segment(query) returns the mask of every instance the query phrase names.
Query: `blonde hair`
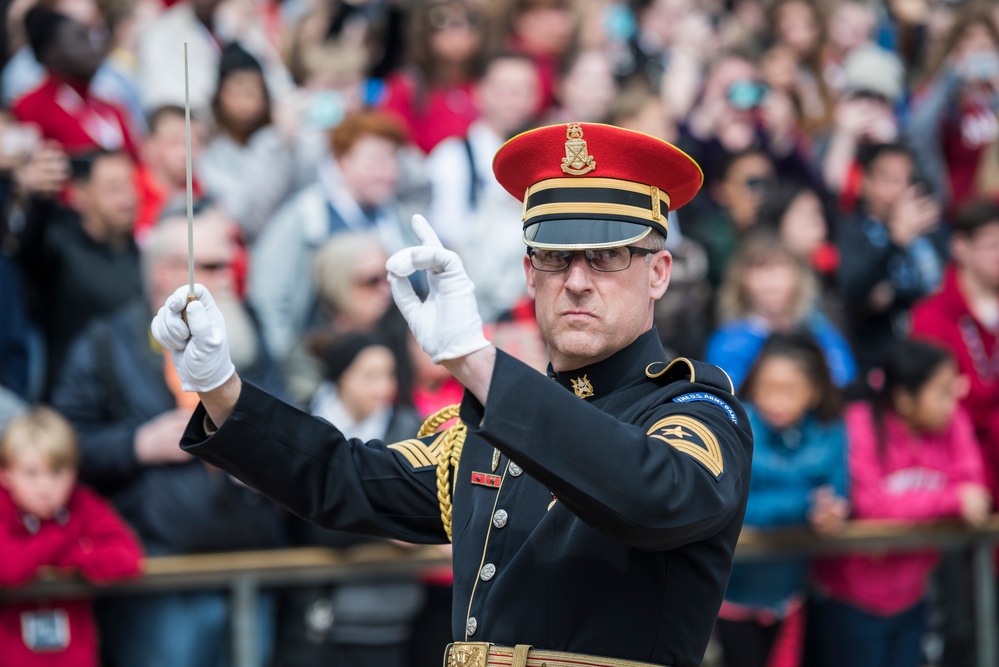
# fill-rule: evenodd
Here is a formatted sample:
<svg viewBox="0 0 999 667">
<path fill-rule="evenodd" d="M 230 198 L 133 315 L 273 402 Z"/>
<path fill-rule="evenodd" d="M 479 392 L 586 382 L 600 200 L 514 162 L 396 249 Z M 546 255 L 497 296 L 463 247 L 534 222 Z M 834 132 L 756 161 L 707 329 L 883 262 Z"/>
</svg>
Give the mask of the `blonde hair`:
<svg viewBox="0 0 999 667">
<path fill-rule="evenodd" d="M 767 232 L 748 236 L 726 268 L 724 279 L 719 289 L 718 308 L 719 320 L 724 323 L 744 319 L 752 315 L 752 307 L 745 286 L 745 276 L 750 270 L 780 262 L 788 263 L 796 269 L 798 277 L 795 281 L 796 290 L 791 314 L 795 322 L 803 322 L 813 308 L 819 292 L 818 282 L 813 271 L 806 261 L 791 250 L 777 235 Z"/>
<path fill-rule="evenodd" d="M 352 297 L 351 293 L 354 283 L 357 264 L 357 258 L 367 253 L 387 254 L 378 236 L 372 233 L 353 233 L 349 232 L 335 235 L 318 250 L 314 262 L 314 273 L 319 297 L 323 304 L 334 314 L 342 312 L 348 300 Z"/>
<path fill-rule="evenodd" d="M 80 456 L 77 436 L 71 424 L 60 414 L 48 407 L 36 406 L 11 421 L 7 427 L 0 442 L 0 467 L 9 468 L 25 450 L 35 448 L 46 458 L 49 465 L 56 470 L 69 469 L 78 470 Z"/>
</svg>

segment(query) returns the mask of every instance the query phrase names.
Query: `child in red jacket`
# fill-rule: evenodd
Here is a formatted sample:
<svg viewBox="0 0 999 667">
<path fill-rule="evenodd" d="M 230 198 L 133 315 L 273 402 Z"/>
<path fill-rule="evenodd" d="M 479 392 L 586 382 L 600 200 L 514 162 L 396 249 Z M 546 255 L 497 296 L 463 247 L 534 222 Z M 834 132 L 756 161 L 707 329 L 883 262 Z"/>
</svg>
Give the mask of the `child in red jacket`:
<svg viewBox="0 0 999 667">
<path fill-rule="evenodd" d="M 67 421 L 49 408 L 37 407 L 10 423 L 0 443 L 0 564 L 0 588 L 28 584 L 44 572 L 76 572 L 93 583 L 103 583 L 140 574 L 141 549 L 135 537 L 105 501 L 76 482 L 79 457 L 75 434 Z M 89 599 L 56 599 L 0 604 L 0 652 L 4 663 L 21 667 L 95 667 L 98 663 L 98 640 Z"/>
</svg>

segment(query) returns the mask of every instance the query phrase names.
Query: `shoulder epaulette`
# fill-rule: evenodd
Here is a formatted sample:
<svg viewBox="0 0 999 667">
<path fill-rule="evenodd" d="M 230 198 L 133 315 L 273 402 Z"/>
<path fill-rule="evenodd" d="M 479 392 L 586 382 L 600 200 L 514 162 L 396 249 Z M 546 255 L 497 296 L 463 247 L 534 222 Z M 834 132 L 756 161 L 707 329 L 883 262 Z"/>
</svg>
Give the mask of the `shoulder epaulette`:
<svg viewBox="0 0 999 667">
<path fill-rule="evenodd" d="M 669 362 L 656 361 L 650 364 L 645 368 L 645 373 L 648 378 L 656 380 L 664 385 L 679 381 L 694 382 L 710 386 L 734 395 L 735 389 L 730 377 L 724 370 L 716 366 L 684 357 L 679 357 Z"/>
</svg>

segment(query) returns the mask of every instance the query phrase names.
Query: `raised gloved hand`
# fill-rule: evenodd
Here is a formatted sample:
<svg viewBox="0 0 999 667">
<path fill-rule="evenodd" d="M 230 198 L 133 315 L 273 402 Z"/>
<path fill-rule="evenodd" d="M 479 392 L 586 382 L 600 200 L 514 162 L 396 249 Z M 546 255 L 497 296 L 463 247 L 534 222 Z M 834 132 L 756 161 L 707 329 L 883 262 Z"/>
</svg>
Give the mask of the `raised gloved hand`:
<svg viewBox="0 0 999 667">
<path fill-rule="evenodd" d="M 235 369 L 230 357 L 227 332 L 224 319 L 210 292 L 202 284 L 195 284 L 195 293 L 197 300 L 187 304 L 189 287 L 185 286 L 177 289 L 166 301 L 152 321 L 151 329 L 153 337 L 170 353 L 185 391 L 207 392 L 220 386 L 233 375 Z M 187 323 L 181 318 L 186 304 Z"/>
<path fill-rule="evenodd" d="M 477 306 L 474 287 L 457 254 L 444 248 L 428 222 L 422 215 L 413 215 L 413 231 L 423 244 L 406 248 L 393 255 L 387 262 L 386 266 L 394 300 L 408 323 L 417 341 L 435 362 L 462 357 L 490 345 L 484 336 L 482 321 Z M 429 294 L 423 302 L 415 293 L 407 277 L 419 270 L 426 270 L 428 274 Z"/>
</svg>

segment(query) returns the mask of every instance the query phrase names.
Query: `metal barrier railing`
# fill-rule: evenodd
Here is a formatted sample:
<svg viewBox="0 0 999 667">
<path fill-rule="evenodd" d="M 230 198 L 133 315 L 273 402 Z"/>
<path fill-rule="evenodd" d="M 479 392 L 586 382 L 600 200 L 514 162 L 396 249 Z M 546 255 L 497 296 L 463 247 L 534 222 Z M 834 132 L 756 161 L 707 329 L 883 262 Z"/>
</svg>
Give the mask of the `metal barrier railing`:
<svg viewBox="0 0 999 667">
<path fill-rule="evenodd" d="M 361 546 L 341 551 L 322 548 L 302 548 L 244 552 L 152 557 L 145 559 L 142 578 L 105 586 L 95 586 L 76 578 L 44 577 L 28 587 L 0 590 L 0 601 L 97 595 L 119 595 L 191 589 L 226 589 L 232 597 L 231 637 L 234 667 L 255 667 L 257 660 L 253 626 L 261 588 L 336 582 L 360 578 L 417 576 L 422 572 L 450 564 L 449 558 L 437 547 L 403 547 L 387 543 Z M 994 516 L 982 527 L 973 529 L 954 521 L 902 525 L 885 521 L 852 522 L 835 538 L 821 538 L 806 529 L 762 531 L 743 530 L 736 553 L 736 560 L 751 560 L 777 554 L 828 554 L 854 552 L 919 550 L 924 549 L 964 549 L 973 554 L 977 664 L 981 667 L 999 666 L 999 613 L 997 609 L 994 549 L 999 540 L 999 516 Z"/>
</svg>

